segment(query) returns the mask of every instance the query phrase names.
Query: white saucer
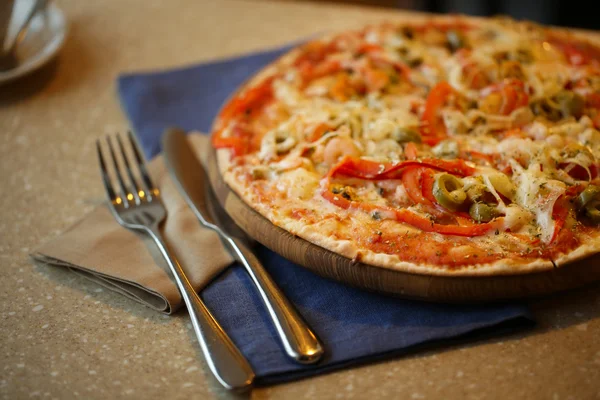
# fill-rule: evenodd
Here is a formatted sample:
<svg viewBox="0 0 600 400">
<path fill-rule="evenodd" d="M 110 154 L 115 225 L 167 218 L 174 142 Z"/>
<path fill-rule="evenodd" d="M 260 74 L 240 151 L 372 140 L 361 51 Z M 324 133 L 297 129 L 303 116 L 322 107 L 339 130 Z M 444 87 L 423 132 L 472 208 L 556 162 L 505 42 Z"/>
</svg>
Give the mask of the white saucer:
<svg viewBox="0 0 600 400">
<path fill-rule="evenodd" d="M 62 11 L 52 2 L 47 5 L 46 13 L 40 13 L 32 20 L 26 35 L 17 48 L 17 57 L 19 61 L 19 65 L 13 69 L 5 71 L 0 71 L 0 84 L 6 83 L 31 72 L 42 66 L 55 57 L 64 44 L 67 31 L 67 21 Z M 12 29 L 16 33 L 18 23 L 24 19 L 33 2 L 21 0 L 16 2 L 11 25 L 9 29 L 9 36 Z"/>
</svg>

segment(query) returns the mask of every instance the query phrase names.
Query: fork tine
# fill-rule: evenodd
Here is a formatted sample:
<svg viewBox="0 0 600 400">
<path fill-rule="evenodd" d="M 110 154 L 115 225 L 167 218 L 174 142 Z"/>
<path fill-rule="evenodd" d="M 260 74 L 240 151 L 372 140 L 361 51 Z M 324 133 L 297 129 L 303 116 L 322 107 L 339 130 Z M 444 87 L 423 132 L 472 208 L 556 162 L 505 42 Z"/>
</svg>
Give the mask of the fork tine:
<svg viewBox="0 0 600 400">
<path fill-rule="evenodd" d="M 155 194 L 156 187 L 154 185 L 147 171 L 145 162 L 140 152 L 139 148 L 133 135 L 131 131 L 128 132 L 128 137 L 131 144 L 135 158 L 143 180 L 145 184 L 149 190 L 149 197 Z"/>
<path fill-rule="evenodd" d="M 127 188 L 120 170 L 112 141 L 110 137 L 107 137 L 107 141 L 109 146 L 109 149 L 115 171 L 120 188 L 121 188 L 124 205 L 127 207 L 129 206 L 129 200 L 128 196 L 130 193 Z"/>
<path fill-rule="evenodd" d="M 121 153 L 124 164 L 131 184 L 134 186 L 135 190 L 133 194 L 135 198 L 136 204 L 140 203 L 141 199 L 140 193 L 142 190 L 136 179 L 135 179 L 127 156 L 121 139 L 121 135 L 117 133 L 117 141 L 119 149 Z"/>
<path fill-rule="evenodd" d="M 111 203 L 115 201 L 117 197 L 114 190 L 107 171 L 106 164 L 104 157 L 102 153 L 100 140 L 98 139 L 96 142 L 97 153 L 99 161 L 102 177 L 106 192 L 109 199 Z"/>
</svg>

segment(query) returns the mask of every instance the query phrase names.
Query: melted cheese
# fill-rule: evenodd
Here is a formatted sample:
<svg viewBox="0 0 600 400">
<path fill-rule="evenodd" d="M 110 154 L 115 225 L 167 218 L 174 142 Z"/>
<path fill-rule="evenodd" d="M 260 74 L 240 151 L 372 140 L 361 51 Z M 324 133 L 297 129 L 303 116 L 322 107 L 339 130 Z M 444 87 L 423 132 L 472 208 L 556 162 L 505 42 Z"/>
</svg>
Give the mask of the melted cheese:
<svg viewBox="0 0 600 400">
<path fill-rule="evenodd" d="M 532 164 L 526 169 L 520 169 L 515 175 L 514 180 L 516 184 L 515 203 L 534 214 L 537 227 L 536 235 L 540 235 L 541 240 L 545 243 L 549 242 L 554 232 L 554 221 L 552 217 L 553 208 L 556 201 L 566 191 L 566 185 L 562 182 L 548 178 L 547 174 L 543 173 L 540 164 Z"/>
<path fill-rule="evenodd" d="M 319 185 L 319 179 L 318 175 L 303 168 L 296 168 L 282 173 L 278 176 L 276 186 L 279 191 L 286 193 L 287 197 L 293 199 L 307 200 L 314 196 L 316 189 Z"/>
</svg>

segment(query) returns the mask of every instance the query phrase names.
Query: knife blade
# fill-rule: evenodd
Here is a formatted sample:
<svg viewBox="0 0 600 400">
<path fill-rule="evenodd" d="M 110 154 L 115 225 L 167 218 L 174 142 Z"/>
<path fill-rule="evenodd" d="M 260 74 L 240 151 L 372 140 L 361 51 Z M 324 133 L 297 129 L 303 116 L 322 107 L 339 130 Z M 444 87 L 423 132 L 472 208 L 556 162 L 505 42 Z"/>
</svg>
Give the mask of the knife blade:
<svg viewBox="0 0 600 400">
<path fill-rule="evenodd" d="M 215 219 L 215 215 L 224 215 L 226 211 L 218 212 L 215 208 L 220 206 L 214 197 L 211 201 L 209 196 L 214 196 L 204 168 L 196 156 L 184 132 L 177 128 L 168 128 L 162 136 L 162 145 L 166 167 L 183 197 L 202 225 L 217 232 L 233 257 L 243 265 L 255 285 L 275 327 L 286 354 L 294 360 L 303 364 L 311 364 L 319 361 L 324 351 L 319 340 L 300 315 L 292 304 L 284 295 L 256 257 L 244 242 L 245 235 L 238 227 L 234 236 L 224 229 L 228 224 L 221 224 Z"/>
</svg>

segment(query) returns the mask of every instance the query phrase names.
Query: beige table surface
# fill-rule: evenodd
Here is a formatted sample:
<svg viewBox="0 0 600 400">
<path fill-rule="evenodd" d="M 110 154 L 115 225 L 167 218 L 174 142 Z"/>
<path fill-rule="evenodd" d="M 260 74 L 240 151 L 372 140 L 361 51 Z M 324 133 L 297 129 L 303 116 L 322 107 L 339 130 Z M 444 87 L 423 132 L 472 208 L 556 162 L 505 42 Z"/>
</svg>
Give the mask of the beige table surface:
<svg viewBox="0 0 600 400">
<path fill-rule="evenodd" d="M 27 79 L 0 88 L 0 360 L 0 398 L 135 398 L 160 399 L 229 397 L 208 374 L 192 335 L 191 327 L 184 312 L 168 318 L 111 293 L 59 269 L 32 266 L 26 255 L 39 244 L 66 228 L 104 198 L 96 165 L 94 140 L 102 135 L 128 129 L 116 97 L 115 80 L 120 72 L 173 67 L 280 45 L 330 27 L 350 27 L 395 16 L 390 10 L 295 3 L 179 0 L 108 0 L 98 1 L 62 0 L 57 3 L 65 10 L 71 25 L 67 43 L 58 60 Z M 251 396 L 257 398 L 342 398 L 471 399 L 480 398 L 523 399 L 600 399 L 600 286 L 596 286 L 532 302 L 539 325 L 533 330 L 466 345 L 453 345 L 286 384 L 256 389 Z"/>
</svg>

